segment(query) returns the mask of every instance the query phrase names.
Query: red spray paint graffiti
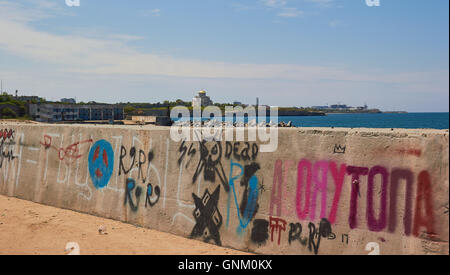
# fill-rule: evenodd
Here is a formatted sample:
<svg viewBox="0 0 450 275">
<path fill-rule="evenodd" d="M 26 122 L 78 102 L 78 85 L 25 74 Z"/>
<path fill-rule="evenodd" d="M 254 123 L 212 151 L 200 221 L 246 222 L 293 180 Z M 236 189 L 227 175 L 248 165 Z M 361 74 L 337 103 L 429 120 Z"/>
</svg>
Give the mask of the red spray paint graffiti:
<svg viewBox="0 0 450 275">
<path fill-rule="evenodd" d="M 285 220 L 278 218 L 270 217 L 269 224 L 271 231 L 271 240 L 273 243 L 274 239 L 274 232 L 278 232 L 278 242 L 277 240 L 278 245 L 280 245 L 281 237 L 281 233 L 282 231 L 286 231 L 286 227 L 287 223 Z"/>
<path fill-rule="evenodd" d="M 14 131 L 11 129 L 7 130 L 9 129 L 0 129 L 0 139 L 3 139 L 5 141 L 7 139 L 14 139 Z"/>
<path fill-rule="evenodd" d="M 44 141 L 40 143 L 47 149 L 51 148 L 57 151 L 58 153 L 58 159 L 62 161 L 65 160 L 69 162 L 76 160 L 82 157 L 82 155 L 79 150 L 79 145 L 87 143 L 93 143 L 93 140 L 91 139 L 86 140 L 74 143 L 70 145 L 65 148 L 59 148 L 53 145 L 52 144 L 52 137 L 48 136 L 49 135 L 44 135 Z"/>
<path fill-rule="evenodd" d="M 414 236 L 419 237 L 419 231 L 423 226 L 427 229 L 426 233 L 431 236 L 436 235 L 434 231 L 434 220 L 432 202 L 432 198 L 431 181 L 429 173 L 426 171 L 424 171 L 419 174 L 418 179 L 418 186 L 416 200 L 415 212 L 413 232 Z"/>
</svg>

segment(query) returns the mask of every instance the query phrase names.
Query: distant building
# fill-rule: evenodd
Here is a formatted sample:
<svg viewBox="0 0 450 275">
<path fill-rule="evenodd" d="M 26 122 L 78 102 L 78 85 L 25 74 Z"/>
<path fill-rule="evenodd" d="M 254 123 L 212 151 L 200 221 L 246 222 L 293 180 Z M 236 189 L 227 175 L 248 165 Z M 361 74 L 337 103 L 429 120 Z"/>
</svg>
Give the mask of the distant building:
<svg viewBox="0 0 450 275">
<path fill-rule="evenodd" d="M 242 102 L 236 101 L 235 102 L 234 100 L 233 105 L 242 105 Z"/>
<path fill-rule="evenodd" d="M 163 126 L 167 126 L 170 125 L 171 120 L 170 117 L 164 116 L 132 116 L 132 121 L 138 124 L 144 125 L 147 124 L 151 124 Z"/>
<path fill-rule="evenodd" d="M 325 110 L 330 108 L 327 106 L 313 106 L 310 108 L 318 110 Z"/>
<path fill-rule="evenodd" d="M 30 115 L 35 121 L 44 122 L 75 121 L 104 120 L 124 120 L 124 114 L 123 107 L 116 105 L 87 105 L 61 104 L 43 103 L 41 104 L 29 104 L 29 111 Z"/>
<path fill-rule="evenodd" d="M 213 103 L 210 98 L 211 97 L 206 96 L 206 91 L 203 91 L 203 90 L 199 92 L 198 95 L 193 98 L 192 102 L 192 106 L 195 107 L 209 106 L 213 105 Z"/>
<path fill-rule="evenodd" d="M 366 103 L 365 105 L 361 107 L 357 107 L 357 109 L 362 110 L 368 110 L 368 107 Z"/>
<path fill-rule="evenodd" d="M 350 106 L 343 104 L 333 104 L 335 105 L 325 106 L 314 106 L 310 107 L 313 109 L 320 110 L 331 110 L 331 111 L 335 110 L 346 111 L 364 111 L 368 110 L 368 106 L 367 105 L 355 107 Z"/>
<path fill-rule="evenodd" d="M 73 98 L 63 98 L 62 97 L 61 102 L 64 103 L 76 104 L 76 100 Z"/>
<path fill-rule="evenodd" d="M 31 102 L 40 102 L 42 98 L 41 98 L 37 96 L 17 96 L 16 99 L 20 101 Z"/>
<path fill-rule="evenodd" d="M 331 104 L 330 109 L 346 109 L 350 108 L 348 106 L 344 104 L 345 105 L 338 104 L 334 104 L 336 105 L 332 105 Z"/>
</svg>

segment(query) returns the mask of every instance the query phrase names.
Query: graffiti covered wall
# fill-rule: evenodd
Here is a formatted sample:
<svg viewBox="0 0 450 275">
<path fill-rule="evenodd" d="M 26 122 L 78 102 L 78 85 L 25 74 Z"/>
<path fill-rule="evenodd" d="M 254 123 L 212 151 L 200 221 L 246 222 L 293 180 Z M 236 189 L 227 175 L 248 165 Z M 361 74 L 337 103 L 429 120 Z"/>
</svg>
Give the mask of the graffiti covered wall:
<svg viewBox="0 0 450 275">
<path fill-rule="evenodd" d="M 175 142 L 170 139 L 169 127 L 146 128 L 130 126 L 102 126 L 34 125 L 9 123 L 0 125 L 0 193 L 40 203 L 106 217 L 227 247 L 266 254 L 448 254 L 449 220 L 449 148 L 448 131 L 429 130 L 353 129 L 298 128 L 280 129 L 278 150 L 273 153 L 260 152 L 260 142 L 193 141 Z"/>
</svg>

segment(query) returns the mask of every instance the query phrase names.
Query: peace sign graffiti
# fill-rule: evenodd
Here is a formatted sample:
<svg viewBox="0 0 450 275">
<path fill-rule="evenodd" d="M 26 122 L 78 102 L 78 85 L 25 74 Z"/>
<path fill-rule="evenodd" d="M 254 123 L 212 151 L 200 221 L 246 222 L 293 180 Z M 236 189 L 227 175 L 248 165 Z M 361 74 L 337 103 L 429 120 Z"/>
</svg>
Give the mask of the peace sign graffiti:
<svg viewBox="0 0 450 275">
<path fill-rule="evenodd" d="M 101 189 L 107 186 L 113 172 L 114 164 L 114 153 L 111 145 L 108 141 L 104 140 L 99 140 L 92 146 L 89 155 L 88 159 L 89 163 L 89 171 L 92 181 L 92 182 L 96 189 Z"/>
</svg>

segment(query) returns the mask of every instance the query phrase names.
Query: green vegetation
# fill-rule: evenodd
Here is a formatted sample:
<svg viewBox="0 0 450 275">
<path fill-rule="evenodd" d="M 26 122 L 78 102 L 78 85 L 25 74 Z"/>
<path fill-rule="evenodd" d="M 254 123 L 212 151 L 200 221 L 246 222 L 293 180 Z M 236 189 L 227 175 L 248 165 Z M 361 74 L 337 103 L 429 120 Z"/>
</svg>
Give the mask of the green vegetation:
<svg viewBox="0 0 450 275">
<path fill-rule="evenodd" d="M 177 106 L 185 106 L 192 112 L 193 108 L 192 106 L 192 102 L 187 102 L 180 99 L 175 100 L 177 101 L 169 101 L 167 100 L 162 103 L 158 102 L 159 103 L 118 103 L 124 106 L 125 115 L 165 115 L 168 109 L 170 110 Z M 287 113 L 303 115 L 320 115 L 324 114 L 323 111 L 315 110 L 311 108 L 284 107 L 283 107 L 279 107 L 279 114 Z M 240 105 L 225 103 L 217 103 L 213 106 L 219 107 L 223 114 L 224 114 L 227 106 L 236 107 Z M 200 109 L 204 110 L 205 106 Z M 244 108 L 247 106 L 243 105 L 242 107 Z"/>
<path fill-rule="evenodd" d="M 177 101 L 167 101 L 167 100 L 162 103 L 158 102 L 159 103 L 129 103 L 131 102 L 124 103 L 117 103 L 120 105 L 132 107 L 136 109 L 136 110 L 141 109 L 150 109 L 163 108 L 179 106 L 184 106 L 188 107 L 192 106 L 192 102 L 186 102 L 180 99 L 175 100 Z"/>
<path fill-rule="evenodd" d="M 10 119 L 17 118 L 17 116 L 16 112 L 14 112 L 11 108 L 7 107 L 5 108 L 3 108 L 1 112 L 1 117 L 6 119 Z"/>
<path fill-rule="evenodd" d="M 32 117 L 29 116 L 29 115 L 25 115 L 21 117 L 18 117 L 15 119 L 20 120 L 24 120 L 22 121 L 29 120 L 33 120 Z"/>
<path fill-rule="evenodd" d="M 355 113 L 382 113 L 379 109 L 375 109 L 359 110 L 338 110 L 336 110 L 332 109 L 324 111 L 327 113 L 350 113 L 348 114 Z"/>
<path fill-rule="evenodd" d="M 167 100 L 162 103 L 158 102 L 158 103 L 117 103 L 124 106 L 124 112 L 125 116 L 136 115 L 143 115 L 155 113 L 159 113 L 159 114 L 163 113 L 165 114 L 169 108 L 169 110 L 177 106 L 185 106 L 192 110 L 192 102 L 186 102 L 180 99 L 175 100 L 177 101 L 167 101 Z"/>
<path fill-rule="evenodd" d="M 136 108 L 132 106 L 128 105 L 129 106 L 124 107 L 124 111 L 125 115 L 129 114 L 133 114 L 136 110 Z"/>
<path fill-rule="evenodd" d="M 1 111 L 0 114 L 0 118 L 5 119 L 20 119 L 27 120 L 32 119 L 28 116 L 26 116 L 26 102 L 21 101 L 16 99 L 12 96 L 6 93 L 2 93 L 0 96 L 0 107 Z"/>
<path fill-rule="evenodd" d="M 24 102 L 14 99 L 14 97 L 6 93 L 2 93 L 0 96 L 0 104 L 4 104 L 20 106 L 25 106 L 25 102 Z"/>
<path fill-rule="evenodd" d="M 280 106 L 279 111 L 283 111 L 290 112 L 288 111 L 303 112 L 322 112 L 321 110 L 317 110 L 312 108 L 306 108 L 300 107 L 302 108 L 294 107 L 281 107 Z"/>
</svg>

